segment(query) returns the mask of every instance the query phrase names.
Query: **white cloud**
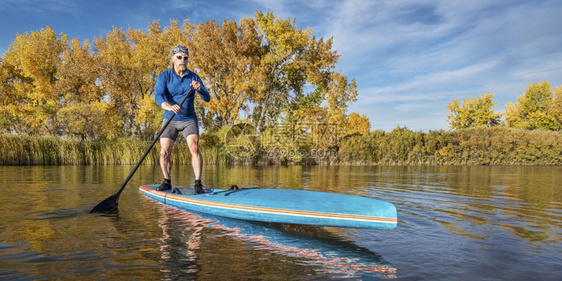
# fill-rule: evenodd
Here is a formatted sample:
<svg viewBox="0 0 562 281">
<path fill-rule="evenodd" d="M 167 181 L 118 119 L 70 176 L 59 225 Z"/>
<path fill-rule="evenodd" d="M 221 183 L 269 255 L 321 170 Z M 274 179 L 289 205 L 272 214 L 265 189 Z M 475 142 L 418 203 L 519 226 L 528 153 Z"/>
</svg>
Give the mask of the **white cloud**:
<svg viewBox="0 0 562 281">
<path fill-rule="evenodd" d="M 342 55 L 338 67 L 351 78 L 357 78 L 360 93 L 358 102 L 363 105 L 349 108 L 365 111 L 368 106 L 375 110 L 391 108 L 401 114 L 409 110 L 416 111 L 421 115 L 441 107 L 442 125 L 446 117 L 446 104 L 454 98 L 463 99 L 492 91 L 503 103 L 510 98 L 514 100 L 532 82 L 546 80 L 552 83 L 561 83 L 561 61 L 562 29 L 557 20 L 560 10 L 560 3 L 554 2 L 515 1 L 511 2 L 469 1 L 462 2 L 440 1 L 366 1 L 362 2 L 346 1 L 336 8 L 337 12 L 326 34 L 334 37 L 334 47 Z M 423 120 L 408 119 L 412 127 L 427 127 L 432 125 Z M 386 115 L 392 119 L 406 120 L 402 115 Z M 497 107 L 504 107 L 502 102 Z"/>
</svg>

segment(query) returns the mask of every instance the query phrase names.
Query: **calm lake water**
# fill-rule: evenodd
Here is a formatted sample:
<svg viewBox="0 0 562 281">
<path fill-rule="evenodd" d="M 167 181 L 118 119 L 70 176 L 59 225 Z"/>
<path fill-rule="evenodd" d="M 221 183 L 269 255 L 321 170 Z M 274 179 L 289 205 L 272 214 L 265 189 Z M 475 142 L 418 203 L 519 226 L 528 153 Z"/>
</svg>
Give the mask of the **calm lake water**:
<svg viewBox="0 0 562 281">
<path fill-rule="evenodd" d="M 351 194 L 382 199 L 394 203 L 398 210 L 399 223 L 395 230 L 344 229 L 247 222 L 187 212 L 164 206 L 145 197 L 138 190 L 139 184 L 158 183 L 162 180 L 157 166 L 141 166 L 120 197 L 120 205 L 118 214 L 89 214 L 92 207 L 117 191 L 133 166 L 44 166 L 24 167 L 0 166 L 0 207 L 0 280 L 314 280 L 339 279 L 362 280 L 394 279 L 403 280 L 558 280 L 562 274 L 562 167 L 496 166 L 380 167 L 323 167 L 293 166 L 285 167 L 205 166 L 203 179 L 206 187 L 228 188 L 232 183 L 243 187 L 258 186 L 265 188 L 300 189 Z M 174 184 L 191 186 L 193 180 L 190 166 L 175 166 L 173 173 Z"/>
</svg>

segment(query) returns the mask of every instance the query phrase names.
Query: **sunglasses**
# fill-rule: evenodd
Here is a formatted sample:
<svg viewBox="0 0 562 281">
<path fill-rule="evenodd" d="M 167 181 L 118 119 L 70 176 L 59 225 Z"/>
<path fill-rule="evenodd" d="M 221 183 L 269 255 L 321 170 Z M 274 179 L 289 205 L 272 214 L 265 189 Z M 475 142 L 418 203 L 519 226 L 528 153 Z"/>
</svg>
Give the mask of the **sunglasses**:
<svg viewBox="0 0 562 281">
<path fill-rule="evenodd" d="M 187 56 L 183 56 L 179 55 L 174 57 L 176 57 L 176 59 L 180 60 L 184 59 L 182 60 L 188 60 L 189 57 Z"/>
</svg>

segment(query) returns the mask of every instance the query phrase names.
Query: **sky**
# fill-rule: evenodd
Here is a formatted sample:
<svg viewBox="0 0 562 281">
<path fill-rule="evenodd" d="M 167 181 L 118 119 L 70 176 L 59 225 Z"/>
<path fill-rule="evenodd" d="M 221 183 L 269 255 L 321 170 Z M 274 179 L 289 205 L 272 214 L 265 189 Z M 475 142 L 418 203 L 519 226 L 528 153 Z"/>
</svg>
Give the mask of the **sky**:
<svg viewBox="0 0 562 281">
<path fill-rule="evenodd" d="M 463 100 L 492 92 L 496 104 L 495 112 L 503 112 L 508 101 L 515 103 L 531 83 L 546 81 L 554 87 L 562 86 L 562 0 L 437 0 L 433 1 L 413 0 L 235 0 L 164 0 L 160 1 L 126 0 L 0 0 L 0 54 L 5 54 L 17 33 L 24 34 L 49 26 L 57 33 L 64 33 L 71 39 L 77 38 L 93 42 L 94 37 L 105 36 L 113 27 L 124 28 L 147 29 L 149 21 L 160 20 L 161 26 L 168 26 L 170 19 L 185 20 L 195 23 L 213 19 L 219 22 L 253 17 L 256 11 L 271 12 L 282 19 L 295 18 L 297 28 L 311 28 L 316 38 L 333 38 L 333 49 L 341 56 L 335 69 L 358 83 L 358 100 L 349 106 L 348 113 L 355 112 L 369 117 L 372 129 L 390 131 L 399 126 L 415 131 L 448 130 L 447 117 L 450 113 L 446 106 L 454 99 Z"/>
</svg>

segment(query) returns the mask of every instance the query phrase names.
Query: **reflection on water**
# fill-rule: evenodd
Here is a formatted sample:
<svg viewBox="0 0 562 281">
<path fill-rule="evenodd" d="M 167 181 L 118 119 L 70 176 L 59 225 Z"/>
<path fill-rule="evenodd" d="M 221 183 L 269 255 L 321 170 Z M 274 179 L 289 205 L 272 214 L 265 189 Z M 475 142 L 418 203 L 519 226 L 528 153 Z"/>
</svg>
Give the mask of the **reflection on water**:
<svg viewBox="0 0 562 281">
<path fill-rule="evenodd" d="M 167 265 L 166 278 L 194 278 L 202 270 L 198 264 L 214 264 L 213 260 L 220 256 L 219 267 L 204 273 L 219 280 L 229 277 L 235 272 L 239 272 L 240 276 L 247 274 L 248 267 L 256 266 L 247 262 L 257 260 L 261 263 L 258 269 L 262 277 L 266 279 L 279 278 L 271 273 L 279 271 L 281 263 L 287 268 L 283 274 L 284 278 L 293 279 L 310 275 L 315 276 L 324 275 L 331 278 L 370 277 L 395 278 L 396 269 L 377 254 L 356 245 L 318 227 L 311 227 L 290 225 L 255 223 L 201 214 L 190 213 L 162 205 L 161 210 L 163 214 L 158 222 L 164 233 L 161 243 L 162 261 Z M 182 231 L 177 232 L 179 224 Z M 239 252 L 245 252 L 244 257 Z"/>
<path fill-rule="evenodd" d="M 6 166 L 0 168 L 0 204 L 2 211 L 0 218 L 0 279 L 13 280 L 55 279 L 70 280 L 98 280 L 257 279 L 261 278 L 291 280 L 336 278 L 364 279 L 393 278 L 408 280 L 476 280 L 480 279 L 529 280 L 555 280 L 562 275 L 561 221 L 562 217 L 562 167 L 495 166 L 377 167 L 309 167 L 305 166 L 267 167 L 205 166 L 203 178 L 207 187 L 227 188 L 233 183 L 242 187 L 259 186 L 265 188 L 301 189 L 352 194 L 382 199 L 394 203 L 398 210 L 399 225 L 390 231 L 292 226 L 288 225 L 251 223 L 191 213 L 164 206 L 147 198 L 138 191 L 139 184 L 160 183 L 161 177 L 157 166 L 141 166 L 121 196 L 119 212 L 114 214 L 88 214 L 92 207 L 116 191 L 133 167 L 129 166 Z M 193 179 L 190 166 L 175 166 L 173 172 L 175 184 L 191 186 Z"/>
</svg>

